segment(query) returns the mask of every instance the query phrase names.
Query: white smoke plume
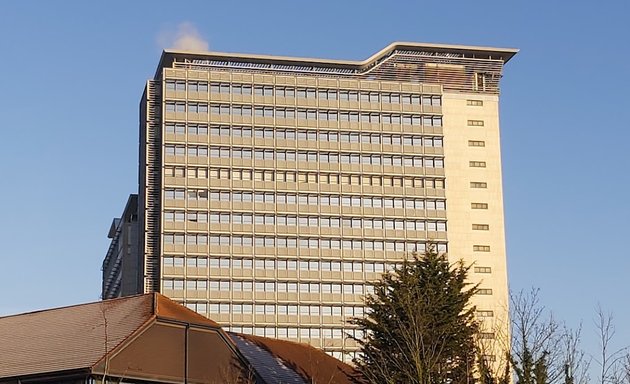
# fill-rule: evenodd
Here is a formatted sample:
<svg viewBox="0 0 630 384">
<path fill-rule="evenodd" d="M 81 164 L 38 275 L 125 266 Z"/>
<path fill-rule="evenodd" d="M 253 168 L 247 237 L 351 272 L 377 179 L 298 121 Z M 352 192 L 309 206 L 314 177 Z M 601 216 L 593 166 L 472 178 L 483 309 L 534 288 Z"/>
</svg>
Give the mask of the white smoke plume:
<svg viewBox="0 0 630 384">
<path fill-rule="evenodd" d="M 161 48 L 168 48 L 187 51 L 209 51 L 209 44 L 200 34 L 194 25 L 189 22 L 182 22 L 175 28 L 170 28 L 162 31 L 158 37 L 158 43 Z"/>
</svg>

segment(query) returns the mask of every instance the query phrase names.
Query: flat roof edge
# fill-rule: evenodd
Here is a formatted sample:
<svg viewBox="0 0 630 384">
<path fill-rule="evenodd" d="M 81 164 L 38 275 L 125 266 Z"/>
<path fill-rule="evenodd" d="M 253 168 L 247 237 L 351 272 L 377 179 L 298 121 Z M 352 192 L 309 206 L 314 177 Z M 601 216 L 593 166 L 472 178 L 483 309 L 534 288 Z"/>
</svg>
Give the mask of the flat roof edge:
<svg viewBox="0 0 630 384">
<path fill-rule="evenodd" d="M 194 59 L 210 58 L 217 60 L 224 60 L 248 62 L 248 61 L 272 64 L 301 65 L 315 65 L 327 67 L 348 67 L 354 69 L 359 69 L 377 61 L 395 50 L 404 50 L 438 52 L 450 52 L 463 54 L 485 56 L 489 59 L 501 59 L 506 63 L 520 51 L 515 48 L 503 48 L 478 46 L 409 42 L 402 42 L 398 41 L 390 44 L 364 60 L 347 60 L 314 58 L 253 54 L 207 51 L 192 51 L 173 49 L 164 49 L 161 56 L 156 76 L 160 73 L 160 69 L 173 62 L 167 58 L 180 57 Z"/>
</svg>

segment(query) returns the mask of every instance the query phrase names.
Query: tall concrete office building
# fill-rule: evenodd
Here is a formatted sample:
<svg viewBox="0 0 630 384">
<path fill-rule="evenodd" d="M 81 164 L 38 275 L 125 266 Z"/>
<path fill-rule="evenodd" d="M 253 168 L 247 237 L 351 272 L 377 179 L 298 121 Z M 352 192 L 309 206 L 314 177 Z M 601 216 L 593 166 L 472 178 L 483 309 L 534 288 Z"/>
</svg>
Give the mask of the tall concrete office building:
<svg viewBox="0 0 630 384">
<path fill-rule="evenodd" d="M 139 292 L 160 292 L 236 331 L 307 342 L 338 356 L 357 348 L 344 334 L 353 332 L 345 320 L 364 314 L 363 296 L 371 291 L 370 282 L 415 251 L 422 252 L 429 242 L 454 259 L 473 265 L 469 278 L 481 286 L 475 301 L 480 316 L 506 327 L 507 283 L 499 130 L 499 83 L 504 65 L 518 50 L 465 46 L 395 42 L 362 62 L 208 52 L 163 51 L 154 79 L 148 81 L 141 103 L 138 217 L 139 256 L 134 264 Z M 110 271 L 104 264 L 104 279 L 119 281 Z M 109 297 L 123 292 L 112 288 L 102 296 Z"/>
</svg>

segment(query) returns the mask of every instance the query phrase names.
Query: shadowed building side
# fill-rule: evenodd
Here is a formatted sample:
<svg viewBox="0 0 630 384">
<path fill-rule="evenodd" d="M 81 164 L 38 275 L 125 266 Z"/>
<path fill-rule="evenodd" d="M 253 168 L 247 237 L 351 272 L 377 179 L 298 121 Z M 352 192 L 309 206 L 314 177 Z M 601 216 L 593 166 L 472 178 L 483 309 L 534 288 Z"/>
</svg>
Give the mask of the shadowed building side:
<svg viewBox="0 0 630 384">
<path fill-rule="evenodd" d="M 139 243 L 138 200 L 138 194 L 131 194 L 120 218 L 115 218 L 112 222 L 108 235 L 111 240 L 106 256 L 102 264 L 102 285 L 101 298 L 108 299 L 139 294 L 143 292 L 139 284 L 141 280 L 141 264 Z"/>
</svg>

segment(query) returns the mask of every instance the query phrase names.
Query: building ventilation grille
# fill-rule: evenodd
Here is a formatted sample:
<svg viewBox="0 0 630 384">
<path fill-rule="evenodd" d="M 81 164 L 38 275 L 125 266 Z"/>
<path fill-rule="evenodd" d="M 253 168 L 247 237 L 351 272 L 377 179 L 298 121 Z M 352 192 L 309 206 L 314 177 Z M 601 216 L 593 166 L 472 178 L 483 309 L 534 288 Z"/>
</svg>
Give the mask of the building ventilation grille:
<svg viewBox="0 0 630 384">
<path fill-rule="evenodd" d="M 159 292 L 160 284 L 160 229 L 161 189 L 161 112 L 162 108 L 161 91 L 161 84 L 157 81 L 149 81 L 147 89 L 146 143 L 147 147 L 146 154 L 146 181 L 145 216 L 146 220 L 145 227 L 145 248 L 144 261 L 145 293 Z"/>
</svg>

